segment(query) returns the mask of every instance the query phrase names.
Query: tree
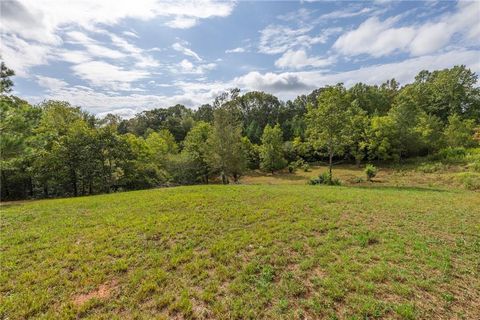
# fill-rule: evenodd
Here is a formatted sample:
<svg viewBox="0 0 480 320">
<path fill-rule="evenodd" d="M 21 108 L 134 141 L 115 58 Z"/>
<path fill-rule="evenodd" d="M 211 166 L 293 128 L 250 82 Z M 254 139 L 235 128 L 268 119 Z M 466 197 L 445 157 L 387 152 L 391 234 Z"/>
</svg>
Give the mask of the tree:
<svg viewBox="0 0 480 320">
<path fill-rule="evenodd" d="M 201 121 L 209 123 L 213 123 L 214 117 L 214 111 L 213 107 L 209 104 L 205 104 L 201 106 L 200 106 L 194 113 L 193 117 L 195 121 Z"/>
<path fill-rule="evenodd" d="M 350 154 L 355 160 L 357 166 L 360 166 L 361 161 L 365 158 L 368 143 L 367 141 L 368 133 L 369 119 L 367 115 L 367 112 L 356 105 L 356 101 L 354 101 L 350 107 L 350 115 L 347 121 L 346 126 L 347 133 L 348 137 L 348 149 Z"/>
<path fill-rule="evenodd" d="M 480 119 L 480 89 L 476 84 L 479 77 L 473 72 L 463 65 L 452 68 L 430 72 L 426 70 L 421 71 L 417 76 L 414 83 L 408 86 L 412 88 L 412 95 L 417 105 L 423 110 L 429 114 L 435 115 L 445 123 L 450 115 L 457 114 L 464 118 Z"/>
<path fill-rule="evenodd" d="M 448 146 L 453 147 L 472 147 L 476 145 L 476 141 L 474 140 L 475 130 L 475 121 L 472 119 L 463 120 L 459 115 L 455 114 L 448 117 L 448 124 L 445 130 L 445 136 Z"/>
<path fill-rule="evenodd" d="M 184 147 L 183 152 L 187 154 L 193 161 L 195 165 L 196 169 L 198 175 L 202 177 L 203 182 L 208 184 L 209 180 L 209 176 L 212 170 L 212 169 L 208 161 L 209 153 L 208 147 L 207 143 L 212 134 L 212 126 L 208 123 L 200 121 L 189 131 L 184 141 Z"/>
<path fill-rule="evenodd" d="M 242 96 L 238 97 L 238 105 L 242 115 L 245 135 L 247 136 L 252 143 L 259 143 L 265 126 L 269 124 L 273 125 L 279 121 L 281 104 L 277 97 L 267 93 L 259 91 L 253 91 L 247 93 Z"/>
<path fill-rule="evenodd" d="M 8 68 L 3 61 L 0 64 L 0 95 L 3 95 L 11 92 L 12 88 L 14 84 L 12 80 L 9 78 L 15 75 L 15 72 L 11 69 Z"/>
<path fill-rule="evenodd" d="M 272 127 L 268 124 L 265 128 L 261 139 L 262 143 L 260 150 L 260 157 L 261 161 L 260 166 L 263 170 L 271 172 L 272 174 L 277 170 L 283 169 L 286 165 L 286 161 L 283 154 L 283 134 L 281 129 L 278 124 Z"/>
<path fill-rule="evenodd" d="M 318 97 L 318 102 L 317 106 L 309 105 L 306 117 L 307 121 L 307 136 L 315 148 L 325 150 L 328 157 L 329 169 L 329 178 L 332 179 L 332 174 L 333 160 L 334 156 L 343 154 L 346 145 L 348 141 L 348 130 L 346 123 L 349 116 L 349 101 L 347 97 L 346 91 L 342 84 L 325 88 Z"/>
<path fill-rule="evenodd" d="M 229 174 L 236 183 L 246 167 L 246 161 L 242 143 L 242 125 L 239 117 L 240 113 L 237 105 L 238 89 L 234 89 L 229 92 L 226 92 L 216 98 L 214 105 L 215 106 L 213 132 L 211 136 L 208 140 L 210 151 L 209 164 L 220 173 L 222 179 L 222 183 L 227 184 Z"/>
</svg>

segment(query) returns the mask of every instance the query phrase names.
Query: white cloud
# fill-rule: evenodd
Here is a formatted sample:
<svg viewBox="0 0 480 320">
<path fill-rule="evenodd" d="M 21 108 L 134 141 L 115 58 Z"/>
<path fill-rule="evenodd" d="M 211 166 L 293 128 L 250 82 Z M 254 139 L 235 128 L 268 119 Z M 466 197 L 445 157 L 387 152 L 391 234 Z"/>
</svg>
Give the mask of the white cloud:
<svg viewBox="0 0 480 320">
<path fill-rule="evenodd" d="M 123 34 L 129 37 L 135 38 L 139 38 L 139 37 L 135 32 L 131 31 L 124 31 Z"/>
<path fill-rule="evenodd" d="M 457 6 L 457 11 L 453 13 L 449 13 L 442 16 L 437 20 L 418 25 L 399 27 L 394 26 L 398 21 L 400 17 L 391 18 L 381 21 L 376 17 L 369 18 L 356 29 L 347 32 L 339 37 L 333 46 L 336 50 L 345 55 L 352 56 L 363 54 L 368 54 L 375 57 L 384 56 L 396 52 L 407 52 L 414 56 L 434 53 L 444 48 L 451 40 L 455 34 L 461 34 L 463 37 L 474 41 L 477 46 L 479 44 L 478 37 L 480 37 L 480 3 L 475 1 L 470 2 L 462 1 Z"/>
<path fill-rule="evenodd" d="M 95 0 L 72 1 L 54 0 L 10 0 L 1 2 L 2 19 L 0 26 L 3 32 L 18 34 L 24 38 L 50 44 L 62 42 L 57 33 L 58 29 L 67 25 L 75 25 L 90 30 L 97 24 L 113 25 L 126 18 L 142 20 L 148 20 L 159 16 L 166 18 L 165 25 L 173 27 L 177 27 L 175 23 L 170 22 L 179 19 L 188 19 L 197 21 L 214 17 L 227 17 L 232 11 L 236 3 L 211 0 L 197 1 L 171 1 L 144 0 L 128 1 L 106 0 L 99 1 Z M 190 27 L 195 24 L 190 23 Z"/>
<path fill-rule="evenodd" d="M 39 85 L 52 91 L 58 90 L 68 86 L 68 83 L 60 79 L 44 76 L 36 76 L 36 81 Z"/>
<path fill-rule="evenodd" d="M 359 9 L 354 7 L 352 8 L 348 8 L 334 11 L 321 15 L 318 20 L 320 21 L 322 20 L 337 19 L 348 18 L 366 14 L 370 13 L 374 10 L 371 8 L 367 8 Z"/>
<path fill-rule="evenodd" d="M 312 29 L 312 27 L 303 27 L 295 29 L 286 26 L 276 25 L 270 25 L 260 31 L 261 34 L 259 48 L 259 52 L 267 54 L 275 54 L 282 53 L 290 49 L 297 47 L 310 47 L 315 44 L 321 43 L 325 43 L 328 38 L 328 35 L 324 34 L 313 36 L 307 35 Z"/>
<path fill-rule="evenodd" d="M 228 54 L 229 53 L 242 53 L 247 52 L 247 49 L 243 47 L 239 47 L 232 49 L 228 49 L 224 52 Z"/>
<path fill-rule="evenodd" d="M 302 69 L 308 67 L 325 67 L 334 64 L 336 60 L 333 56 L 327 58 L 313 57 L 308 57 L 308 56 L 304 49 L 295 51 L 291 50 L 284 53 L 280 58 L 275 61 L 275 66 L 281 68 Z"/>
<path fill-rule="evenodd" d="M 172 45 L 172 47 L 173 49 L 184 54 L 185 55 L 190 56 L 198 60 L 198 61 L 202 61 L 201 57 L 195 52 L 185 46 L 188 45 L 188 43 L 184 42 L 183 43 L 177 42 Z"/>
<path fill-rule="evenodd" d="M 2 58 L 11 69 L 15 70 L 17 76 L 25 77 L 29 77 L 29 68 L 38 65 L 48 64 L 48 59 L 53 51 L 51 47 L 38 44 L 30 43 L 14 35 L 2 35 L 1 52 Z"/>
<path fill-rule="evenodd" d="M 188 17 L 179 16 L 177 17 L 176 17 L 168 23 L 168 26 L 172 27 L 170 28 L 187 29 L 192 27 L 197 24 L 197 19 Z"/>
<path fill-rule="evenodd" d="M 327 73 L 323 71 L 311 71 L 276 73 L 267 73 L 251 72 L 227 82 L 205 82 L 204 80 L 195 82 L 176 81 L 171 84 L 179 90 L 179 94 L 171 96 L 143 94 L 109 94 L 81 86 L 67 87 L 59 87 L 40 97 L 27 97 L 33 102 L 39 102 L 45 99 L 69 100 L 72 104 L 81 106 L 94 113 L 104 115 L 110 112 L 116 113 L 129 118 L 138 112 L 156 107 L 163 107 L 180 103 L 190 107 L 198 106 L 204 103 L 209 103 L 220 93 L 225 89 L 237 86 L 244 90 L 263 90 L 277 95 L 282 99 L 294 99 L 297 95 L 307 93 L 311 90 L 326 85 L 344 82 L 348 87 L 359 81 L 370 84 L 379 84 L 394 77 L 403 84 L 413 81 L 416 74 L 423 69 L 434 70 L 451 67 L 457 64 L 464 64 L 475 72 L 480 72 L 479 51 L 470 50 L 457 50 L 441 54 L 408 59 L 400 62 L 367 67 L 340 73 Z"/>
<path fill-rule="evenodd" d="M 67 38 L 71 43 L 83 46 L 91 56 L 93 58 L 101 58 L 118 59 L 126 57 L 126 55 L 119 51 L 108 48 L 99 44 L 94 40 L 81 32 L 76 31 L 72 31 L 66 33 Z"/>
<path fill-rule="evenodd" d="M 455 50 L 446 53 L 412 58 L 399 62 L 365 67 L 350 71 L 335 73 L 329 73 L 317 70 L 311 71 L 276 73 L 268 72 L 264 74 L 255 71 L 234 79 L 233 84 L 242 88 L 249 90 L 264 90 L 276 94 L 282 99 L 292 99 L 297 95 L 306 93 L 313 88 L 317 88 L 326 85 L 331 85 L 342 81 L 346 86 L 350 86 L 358 82 L 373 84 L 379 84 L 389 79 L 394 78 L 403 84 L 413 81 L 416 74 L 420 71 L 425 69 L 430 70 L 435 70 L 453 67 L 455 65 L 463 64 L 470 68 L 476 73 L 480 72 L 480 63 L 478 59 L 480 51 L 472 50 Z"/>
<path fill-rule="evenodd" d="M 366 53 L 376 57 L 386 55 L 398 50 L 404 50 L 407 48 L 414 37 L 415 33 L 414 28 L 391 28 L 396 20 L 394 17 L 381 22 L 377 17 L 371 17 L 359 26 L 356 30 L 350 31 L 340 36 L 334 44 L 333 48 L 346 55 L 357 55 Z"/>
<path fill-rule="evenodd" d="M 193 64 L 193 63 L 186 59 L 183 59 L 179 64 L 179 68 L 173 68 L 172 71 L 187 74 L 202 74 L 209 70 L 215 69 L 216 65 L 215 63 L 201 64 L 197 66 Z"/>
<path fill-rule="evenodd" d="M 121 67 L 100 61 L 91 61 L 72 66 L 72 70 L 74 74 L 96 87 L 109 88 L 113 90 L 139 90 L 131 87 L 131 83 L 148 77 L 150 73 L 140 70 L 127 70 Z"/>
<path fill-rule="evenodd" d="M 112 43 L 105 44 L 89 37 L 86 33 L 97 33 L 99 25 L 106 26 L 112 26 L 127 18 L 146 21 L 157 17 L 161 17 L 165 26 L 186 28 L 192 26 L 201 20 L 216 17 L 225 17 L 229 15 L 235 6 L 234 2 L 211 0 L 193 1 L 155 0 L 121 1 L 113 0 L 90 0 L 74 1 L 52 0 L 9 0 L 0 2 L 1 17 L 0 22 L 0 40 L 2 44 L 2 57 L 8 65 L 16 70 L 18 76 L 29 77 L 29 68 L 40 65 L 44 65 L 55 59 L 59 59 L 72 63 L 82 63 L 89 59 L 97 58 L 114 59 L 134 59 L 137 68 L 147 68 L 158 67 L 159 63 L 152 57 L 139 50 L 134 51 L 129 49 L 139 49 L 132 45 L 128 48 L 127 43 L 123 38 L 123 43 L 112 37 Z M 83 46 L 89 55 L 76 50 L 71 51 L 62 46 L 64 42 L 63 36 L 69 36 L 78 44 Z M 124 35 L 135 38 L 137 35 L 132 31 L 123 31 Z M 120 50 L 115 50 L 109 46 L 113 44 Z"/>
<path fill-rule="evenodd" d="M 283 94 L 295 92 L 303 92 L 314 88 L 314 86 L 308 84 L 303 81 L 300 74 L 292 73 L 282 73 L 278 74 L 270 72 L 262 74 L 256 71 L 252 71 L 245 75 L 234 79 L 233 81 L 237 86 L 251 90 L 260 90 L 272 93 L 283 93 Z"/>
</svg>

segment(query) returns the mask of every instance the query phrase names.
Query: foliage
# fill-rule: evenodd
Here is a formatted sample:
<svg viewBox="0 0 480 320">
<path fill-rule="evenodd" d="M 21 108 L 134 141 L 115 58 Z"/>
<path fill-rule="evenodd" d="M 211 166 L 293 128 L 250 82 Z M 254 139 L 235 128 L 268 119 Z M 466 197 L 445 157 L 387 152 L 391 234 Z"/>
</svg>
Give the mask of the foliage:
<svg viewBox="0 0 480 320">
<path fill-rule="evenodd" d="M 262 143 L 260 150 L 260 165 L 261 169 L 269 172 L 273 172 L 284 168 L 287 163 L 283 155 L 283 134 L 281 129 L 278 124 L 273 127 L 267 125 L 264 130 L 261 141 Z"/>
<path fill-rule="evenodd" d="M 11 92 L 13 85 L 13 81 L 9 78 L 15 75 L 15 72 L 11 69 L 8 68 L 2 60 L 0 63 L 0 95 L 3 95 Z"/>
<path fill-rule="evenodd" d="M 208 161 L 210 151 L 208 147 L 207 143 L 212 134 L 212 126 L 208 123 L 200 121 L 196 123 L 196 124 L 192 129 L 187 135 L 183 143 L 184 146 L 183 153 L 187 154 L 190 159 L 192 160 L 195 167 L 196 175 L 197 177 L 201 177 L 201 180 L 205 183 L 209 183 L 209 177 L 212 172 L 212 169 Z"/>
<path fill-rule="evenodd" d="M 308 111 L 306 115 L 307 125 L 307 134 L 315 149 L 325 149 L 329 160 L 329 175 L 332 176 L 333 157 L 337 155 L 342 155 L 348 140 L 348 127 L 345 120 L 349 118 L 349 108 L 350 104 L 347 98 L 346 91 L 342 84 L 326 88 L 318 97 L 318 105 L 315 106 L 311 105 L 308 106 Z"/>
<path fill-rule="evenodd" d="M 241 132 L 243 132 L 239 118 L 239 111 L 235 100 L 238 92 L 234 90 L 216 98 L 215 105 L 213 132 L 207 143 L 210 151 L 209 163 L 216 171 L 220 173 L 222 179 L 222 183 L 228 184 L 228 176 L 232 177 L 234 182 L 238 182 L 238 180 L 245 170 L 246 166 L 246 158 L 244 152 Z"/>
<path fill-rule="evenodd" d="M 480 173 L 474 172 L 462 172 L 464 173 L 459 173 L 458 176 L 459 181 L 463 184 L 466 189 L 471 190 L 480 190 Z"/>
<path fill-rule="evenodd" d="M 445 130 L 445 135 L 448 146 L 453 147 L 472 147 L 478 144 L 474 139 L 475 127 L 475 119 L 469 119 L 463 120 L 457 113 L 448 117 L 448 124 Z"/>
<path fill-rule="evenodd" d="M 367 164 L 364 171 L 367 178 L 367 181 L 371 181 L 373 177 L 374 178 L 377 175 L 378 171 L 378 170 L 375 166 L 371 164 Z"/>
<path fill-rule="evenodd" d="M 314 178 L 310 179 L 309 184 L 312 185 L 319 185 L 317 184 L 326 185 L 331 185 L 336 186 L 341 185 L 341 181 L 340 180 L 336 178 L 332 178 L 332 177 L 329 172 L 323 172 L 316 178 Z"/>
<path fill-rule="evenodd" d="M 306 172 L 311 170 L 308 163 L 328 161 L 330 174 L 335 162 L 357 163 L 358 168 L 364 159 L 400 163 L 419 156 L 442 164 L 423 165 L 417 170 L 426 172 L 442 170 L 441 166 L 447 164 L 461 164 L 473 171 L 477 170 L 480 156 L 473 151 L 480 141 L 480 95 L 476 74 L 462 65 L 443 70 L 419 72 L 413 83 L 401 86 L 394 78 L 380 85 L 355 84 L 348 89 L 341 84 L 315 89 L 310 93 L 285 102 L 270 94 L 259 91 L 241 93 L 237 88 L 220 94 L 213 102 L 194 109 L 181 105 L 146 110 L 127 120 L 112 114 L 99 118 L 63 101 L 46 101 L 35 106 L 11 94 L 13 72 L 2 61 L 1 72 L 2 90 L 0 99 L 1 200 L 96 194 L 106 192 L 147 188 L 173 184 L 207 183 L 219 175 L 225 184 L 231 179 L 237 183 L 247 170 L 265 169 L 272 172 L 284 168 L 289 162 L 289 171 L 293 173 L 298 168 Z"/>
</svg>

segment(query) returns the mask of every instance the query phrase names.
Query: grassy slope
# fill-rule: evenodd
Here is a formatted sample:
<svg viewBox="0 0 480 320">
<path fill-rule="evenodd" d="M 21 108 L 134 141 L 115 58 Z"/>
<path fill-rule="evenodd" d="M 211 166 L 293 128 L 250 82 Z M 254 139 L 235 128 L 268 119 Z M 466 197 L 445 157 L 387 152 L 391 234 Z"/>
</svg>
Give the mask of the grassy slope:
<svg viewBox="0 0 480 320">
<path fill-rule="evenodd" d="M 163 316 L 167 318 L 288 318 L 362 318 L 366 316 L 390 318 L 480 318 L 480 196 L 476 192 L 388 188 L 323 187 L 302 185 L 242 186 L 181 187 L 70 199 L 49 200 L 10 205 L 2 208 L 0 299 L 0 318 L 42 317 L 48 319 L 61 317 L 122 318 L 147 318 Z"/>
</svg>

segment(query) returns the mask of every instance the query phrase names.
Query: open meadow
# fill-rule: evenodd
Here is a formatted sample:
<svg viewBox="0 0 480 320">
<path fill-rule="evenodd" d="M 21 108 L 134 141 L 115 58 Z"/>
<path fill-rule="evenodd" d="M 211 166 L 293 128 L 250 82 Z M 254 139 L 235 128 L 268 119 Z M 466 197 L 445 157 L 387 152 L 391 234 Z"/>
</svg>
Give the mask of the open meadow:
<svg viewBox="0 0 480 320">
<path fill-rule="evenodd" d="M 1 236 L 0 317 L 6 319 L 42 318 L 143 319 L 154 318 L 177 319 L 259 319 L 363 319 L 370 318 L 419 319 L 478 319 L 480 315 L 480 197 L 478 192 L 468 190 L 386 186 L 381 188 L 309 186 L 304 183 L 297 185 L 211 185 L 168 188 L 75 198 L 7 203 L 1 207 Z"/>
</svg>

